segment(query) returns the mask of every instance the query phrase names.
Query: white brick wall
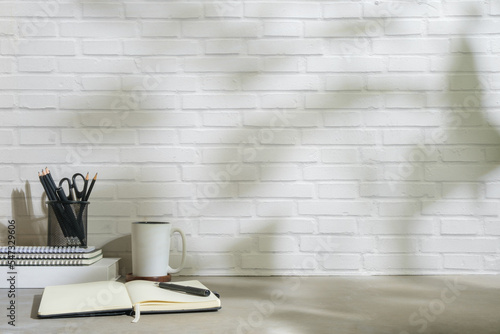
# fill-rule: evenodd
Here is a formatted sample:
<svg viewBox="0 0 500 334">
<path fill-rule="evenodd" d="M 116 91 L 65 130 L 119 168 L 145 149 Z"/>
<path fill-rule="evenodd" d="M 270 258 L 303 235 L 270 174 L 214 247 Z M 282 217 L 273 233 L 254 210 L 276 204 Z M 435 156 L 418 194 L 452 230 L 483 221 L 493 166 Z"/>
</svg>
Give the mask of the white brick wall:
<svg viewBox="0 0 500 334">
<path fill-rule="evenodd" d="M 6 244 L 6 227 L 10 218 L 17 220 L 18 243 L 41 243 L 46 232 L 46 215 L 37 172 L 47 166 L 57 179 L 79 172 L 100 173 L 90 205 L 90 243 L 104 247 L 107 255 L 123 257 L 123 273 L 130 270 L 130 223 L 139 220 L 167 220 L 184 229 L 188 237 L 188 261 L 184 274 L 287 275 L 500 273 L 500 195 L 499 150 L 500 74 L 500 6 L 498 1 L 311 1 L 249 1 L 245 0 L 152 2 L 148 1 L 79 2 L 34 0 L 28 3 L 7 0 L 0 3 L 0 194 L 1 244 Z M 173 261 L 178 261 L 179 240 L 175 240 Z"/>
</svg>

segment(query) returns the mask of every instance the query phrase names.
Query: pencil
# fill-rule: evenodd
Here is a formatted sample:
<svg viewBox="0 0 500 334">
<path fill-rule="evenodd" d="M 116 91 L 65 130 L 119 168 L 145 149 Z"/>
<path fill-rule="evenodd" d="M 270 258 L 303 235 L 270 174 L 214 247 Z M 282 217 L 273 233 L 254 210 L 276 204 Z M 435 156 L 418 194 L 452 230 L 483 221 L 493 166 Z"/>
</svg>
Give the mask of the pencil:
<svg viewBox="0 0 500 334">
<path fill-rule="evenodd" d="M 45 170 L 48 177 L 49 181 L 55 190 L 57 188 L 55 184 L 55 181 L 53 179 L 49 169 L 48 168 L 47 166 Z"/>
<path fill-rule="evenodd" d="M 89 178 L 89 171 L 86 175 L 84 183 L 84 187 L 82 191 L 82 195 L 80 199 L 81 201 L 85 201 L 85 200 L 87 196 L 86 196 L 88 184 Z"/>
<path fill-rule="evenodd" d="M 96 181 L 97 177 L 97 172 L 92 180 L 89 188 L 85 198 L 84 201 L 88 201 L 89 198 L 92 190 Z"/>
<path fill-rule="evenodd" d="M 42 174 L 41 178 L 42 184 L 43 184 L 46 191 L 47 197 L 51 200 L 57 200 L 57 197 L 55 192 L 56 188 L 55 187 L 50 181 L 45 170 L 42 170 Z"/>
<path fill-rule="evenodd" d="M 51 205 L 62 232 L 65 237 L 70 237 L 70 232 L 68 229 L 65 216 L 63 207 L 61 205 L 58 201 L 57 195 L 55 190 L 53 190 L 45 170 L 42 170 L 42 173 L 38 173 L 40 181 L 43 187 L 50 202 L 49 205 Z"/>
<path fill-rule="evenodd" d="M 39 179 L 44 189 L 48 199 L 51 200 L 52 200 L 52 195 L 49 190 L 42 173 L 38 172 Z"/>
</svg>

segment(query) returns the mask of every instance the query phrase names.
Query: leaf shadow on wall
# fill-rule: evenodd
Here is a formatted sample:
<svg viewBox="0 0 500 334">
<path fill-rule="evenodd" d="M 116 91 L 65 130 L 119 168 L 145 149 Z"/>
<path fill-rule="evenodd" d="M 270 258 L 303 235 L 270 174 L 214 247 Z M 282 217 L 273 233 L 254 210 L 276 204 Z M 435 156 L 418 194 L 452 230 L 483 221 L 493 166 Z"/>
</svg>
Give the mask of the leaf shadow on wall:
<svg viewBox="0 0 500 334">
<path fill-rule="evenodd" d="M 466 217 L 483 223 L 486 217 L 497 216 L 496 204 L 488 201 L 480 184 L 488 174 L 497 169 L 500 158 L 500 152 L 497 148 L 500 143 L 500 134 L 485 114 L 484 99 L 484 85 L 478 73 L 476 60 L 467 39 L 462 36 L 461 43 L 462 55 L 457 57 L 448 70 L 448 82 L 450 87 L 443 94 L 445 109 L 441 111 L 444 129 L 436 128 L 427 130 L 425 144 L 415 146 L 408 151 L 405 170 L 394 180 L 388 181 L 395 189 L 394 196 L 415 194 L 415 186 L 427 187 L 427 191 L 409 197 L 400 209 L 409 220 L 402 223 L 401 237 L 393 249 L 399 260 L 391 264 L 397 268 L 410 273 L 419 270 L 438 270 L 442 266 L 446 269 L 458 269 L 454 263 L 447 268 L 447 263 L 440 263 L 432 260 L 432 253 L 439 252 L 447 253 L 446 247 L 434 246 L 436 252 L 422 249 L 422 244 L 434 236 L 442 235 L 443 220 Z M 454 74 L 466 71 L 468 90 L 457 88 L 457 92 L 453 91 L 456 81 L 461 79 Z M 461 186 L 471 187 L 475 200 L 469 195 L 463 199 L 459 196 L 455 198 L 454 191 L 460 191 Z M 471 153 L 459 145 L 481 145 L 483 149 Z M 419 224 L 424 224 L 432 219 L 433 230 L 430 236 L 428 227 L 419 232 Z M 404 236 L 410 236 L 418 234 L 416 243 L 405 240 Z M 447 201 L 451 201 L 453 208 L 446 207 Z M 451 253 L 457 252 L 452 249 Z"/>
<path fill-rule="evenodd" d="M 332 92 L 328 98 L 332 103 L 332 109 L 350 109 L 355 108 L 358 104 L 357 100 L 361 98 L 379 109 L 381 100 L 380 92 L 370 92 L 365 90 L 361 87 L 354 88 L 346 83 L 346 90 L 355 91 L 357 94 L 339 93 Z M 417 259 L 413 257 L 416 250 L 414 245 L 407 244 L 407 240 L 401 239 L 396 253 L 400 258 L 400 264 L 396 265 L 400 268 L 411 268 L 418 266 Z M 420 198 L 409 201 L 411 204 L 401 206 L 401 211 L 411 220 L 419 211 L 421 205 L 425 204 L 421 211 L 424 213 L 429 211 L 432 204 L 437 202 L 440 198 L 432 195 L 427 202 Z M 245 81 L 246 87 L 255 87 L 259 77 L 253 75 L 257 72 L 245 72 L 241 71 L 233 75 L 233 82 L 235 86 L 232 91 L 225 91 L 223 94 L 231 95 L 242 90 L 241 83 Z M 280 145 L 281 150 L 275 150 L 277 156 L 270 160 L 261 157 L 257 160 L 247 159 L 242 163 L 251 164 L 258 169 L 260 180 L 265 179 L 264 169 L 261 168 L 263 164 L 267 162 L 280 161 L 279 158 L 288 155 L 287 148 L 295 146 L 289 142 L 287 145 Z M 472 54 L 468 53 L 468 57 L 456 64 L 452 65 L 452 71 L 460 71 L 464 65 L 469 66 L 475 62 Z M 219 159 L 214 158 L 213 161 L 218 162 L 218 166 L 222 168 L 226 166 L 224 162 L 233 160 L 232 151 L 228 151 L 219 155 Z M 414 229 L 418 229 L 418 220 L 403 224 L 404 233 L 395 231 L 395 234 L 409 235 Z M 449 103 L 461 103 L 466 96 L 454 93 L 450 91 L 446 93 Z M 427 166 L 427 162 L 418 162 L 412 162 L 414 170 L 424 176 Z M 251 133 L 255 134 L 251 138 L 259 138 L 264 130 L 273 128 L 265 125 L 253 127 Z M 403 176 L 402 180 L 398 180 L 398 187 L 403 188 L 407 187 L 403 193 L 408 194 L 410 189 L 408 183 L 414 181 L 411 179 L 407 179 Z M 471 177 L 476 180 L 495 167 L 491 166 L 484 169 L 473 171 Z M 242 182 L 249 182 L 257 189 L 260 185 L 257 179 L 252 181 L 240 180 L 236 177 L 229 180 L 237 186 Z M 270 112 L 262 112 L 257 116 L 261 118 L 257 123 L 263 124 L 270 123 Z M 143 114 L 147 118 L 151 116 L 151 124 L 157 124 L 154 118 L 163 116 L 168 117 L 168 112 L 164 115 L 159 113 L 155 116 L 147 112 Z M 361 20 L 358 26 L 352 26 L 346 24 L 344 31 L 362 31 L 362 29 L 354 29 L 358 27 L 364 28 Z M 313 164 L 319 162 L 317 155 L 315 159 L 299 162 L 303 167 L 309 163 Z M 241 134 L 236 134 L 237 139 L 231 140 L 225 137 L 225 142 L 231 142 L 236 143 L 240 142 Z M 268 255 L 268 260 L 263 260 L 269 264 L 274 263 L 272 259 L 274 253 L 270 252 Z M 459 130 L 448 134 L 451 138 L 456 135 L 460 137 Z M 250 142 L 245 143 L 251 150 L 256 143 Z M 483 116 L 479 111 L 472 115 L 482 118 Z M 420 148 L 417 146 L 409 151 L 419 152 Z M 223 55 L 228 58 L 242 56 L 240 55 Z M 299 128 L 296 132 L 302 137 L 303 130 Z M 370 207 L 370 198 L 366 198 L 366 205 Z M 236 197 L 241 197 L 245 194 L 240 191 Z M 320 110 L 320 114 L 327 114 L 328 112 Z M 271 225 L 272 218 L 266 217 L 261 218 L 270 220 Z M 227 198 L 217 198 L 222 201 L 229 199 Z M 367 175 L 366 180 L 371 180 L 372 178 Z M 222 109 L 231 109 L 223 105 Z M 199 153 L 203 149 L 199 147 L 197 149 Z M 424 179 L 419 179 L 418 182 L 426 181 Z M 304 88 L 302 92 L 311 90 Z M 262 148 L 262 140 L 258 145 Z M 233 249 L 241 249 L 237 245 Z M 360 226 L 365 223 L 360 220 Z M 358 180 L 358 182 L 364 182 L 365 180 Z M 193 143 L 195 149 L 197 143 Z M 258 240 L 258 232 L 255 239 Z M 297 103 L 295 109 L 299 108 Z M 337 113 L 334 110 L 331 114 Z M 223 68 L 218 70 L 223 72 Z M 198 111 L 193 108 L 193 112 Z M 184 219 L 189 217 L 179 217 Z M 298 138 L 295 144 L 299 142 Z M 289 43 L 293 43 L 292 39 Z M 289 127 L 293 128 L 293 124 Z M 332 132 L 336 131 L 332 128 Z M 450 166 L 453 169 L 452 163 Z M 413 154 L 410 156 L 417 156 Z"/>
<path fill-rule="evenodd" d="M 441 147 L 445 150 L 457 144 L 468 144 L 471 137 L 463 135 L 478 126 L 489 134 L 487 143 L 472 142 L 479 145 L 486 145 L 485 150 L 500 143 L 500 136 L 485 116 L 482 101 L 484 97 L 473 52 L 466 38 L 462 37 L 462 52 L 450 66 L 447 77 L 450 87 L 437 98 L 447 101 L 437 107 L 441 110 L 445 129 L 425 129 L 425 143 L 416 145 L 406 153 L 411 158 L 405 162 L 410 165 L 411 173 L 401 173 L 396 179 L 382 180 L 397 188 L 395 192 L 384 187 L 373 199 L 373 203 L 377 204 L 379 199 L 384 200 L 384 197 L 404 199 L 398 208 L 399 216 L 404 217 L 398 229 L 386 234 L 396 235 L 396 243 L 391 246 L 389 265 L 387 269 L 402 272 L 415 273 L 420 269 L 436 270 L 442 268 L 426 261 L 427 254 L 421 252 L 421 242 L 430 235 L 425 227 L 426 232 L 419 232 L 422 223 L 432 217 L 453 216 L 454 213 L 440 212 L 439 206 L 445 201 L 457 187 L 452 183 L 467 184 L 479 181 L 490 172 L 497 169 L 498 153 L 491 153 L 485 162 L 477 166 L 473 160 L 465 178 L 463 174 L 464 164 L 457 164 L 451 159 L 445 157 Z M 333 94 L 332 109 L 351 108 L 356 105 L 355 96 L 351 98 L 349 94 Z M 469 69 L 467 73 L 475 87 L 464 90 L 459 86 L 454 92 L 453 85 L 456 73 L 463 73 L 464 69 Z M 448 169 L 449 179 L 442 181 L 432 177 L 432 167 Z M 456 215 L 478 218 L 481 214 L 472 207 L 471 211 L 457 212 Z M 361 92 L 356 97 L 378 100 L 377 93 Z M 473 207 L 481 207 L 484 202 L 477 192 L 475 203 L 469 204 Z M 440 223 L 433 219 L 433 235 L 439 234 Z M 440 142 L 434 142 L 433 131 L 440 131 Z M 469 106 L 471 96 L 477 99 L 477 105 Z M 266 113 L 261 113 L 261 123 L 266 123 Z M 283 145 L 281 155 L 287 155 L 287 146 Z M 361 219 L 359 228 L 363 229 L 365 217 Z M 221 156 L 219 161 L 226 161 L 230 156 Z M 374 179 L 367 173 L 366 180 L 370 181 Z M 411 239 L 404 236 L 416 236 L 417 241 Z M 423 189 L 415 194 L 415 187 Z M 364 269 L 377 271 L 376 267 Z M 410 160 L 422 157 L 422 160 Z M 255 183 L 256 189 L 261 185 Z M 430 185 L 430 190 L 424 188 Z M 258 134 L 258 128 L 254 131 Z M 257 164 L 265 162 L 261 160 Z"/>
</svg>

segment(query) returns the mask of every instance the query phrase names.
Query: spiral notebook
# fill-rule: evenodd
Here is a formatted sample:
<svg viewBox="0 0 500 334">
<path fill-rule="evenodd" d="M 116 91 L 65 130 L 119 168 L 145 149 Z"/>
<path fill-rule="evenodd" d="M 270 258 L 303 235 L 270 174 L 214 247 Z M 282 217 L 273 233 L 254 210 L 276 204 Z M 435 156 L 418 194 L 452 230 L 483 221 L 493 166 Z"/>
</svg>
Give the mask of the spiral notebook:
<svg viewBox="0 0 500 334">
<path fill-rule="evenodd" d="M 90 258 L 81 258 L 77 259 L 67 258 L 49 258 L 21 259 L 17 258 L 9 259 L 0 259 L 0 266 L 10 266 L 14 267 L 21 266 L 77 266 L 90 265 L 102 259 L 103 257 L 102 253 Z"/>
<path fill-rule="evenodd" d="M 47 259 L 89 259 L 97 256 L 102 254 L 102 249 L 96 249 L 89 252 L 77 252 L 49 253 L 41 253 L 37 252 L 23 253 L 21 252 L 3 253 L 0 252 L 0 260 L 11 260 L 13 259 L 17 261 L 22 260 Z"/>
<path fill-rule="evenodd" d="M 77 246 L 0 246 L 0 254 L 13 253 L 74 253 L 86 253 L 91 252 L 95 250 L 94 246 L 83 247 Z"/>
</svg>

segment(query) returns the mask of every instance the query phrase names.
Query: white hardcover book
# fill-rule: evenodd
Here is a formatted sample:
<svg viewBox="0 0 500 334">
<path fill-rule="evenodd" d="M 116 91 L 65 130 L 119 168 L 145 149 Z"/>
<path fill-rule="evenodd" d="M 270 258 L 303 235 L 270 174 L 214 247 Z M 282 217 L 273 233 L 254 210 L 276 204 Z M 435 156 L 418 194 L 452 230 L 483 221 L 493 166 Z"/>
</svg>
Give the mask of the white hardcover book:
<svg viewBox="0 0 500 334">
<path fill-rule="evenodd" d="M 44 288 L 47 286 L 80 283 L 84 283 L 98 281 L 116 280 L 119 276 L 119 258 L 104 258 L 92 264 L 85 266 L 22 266 L 11 268 L 7 266 L 0 267 L 0 275 L 4 278 L 0 280 L 0 288 L 14 288 L 18 289 L 23 288 Z"/>
</svg>

